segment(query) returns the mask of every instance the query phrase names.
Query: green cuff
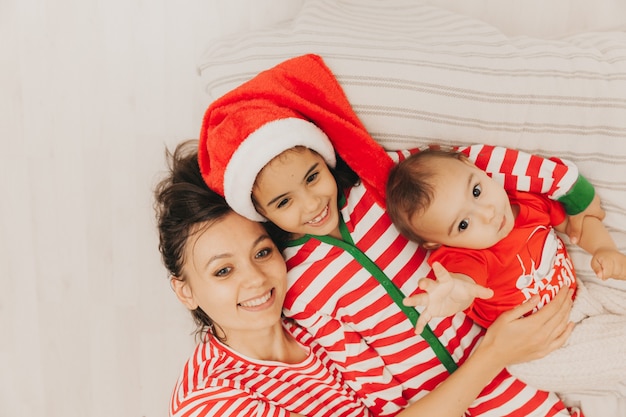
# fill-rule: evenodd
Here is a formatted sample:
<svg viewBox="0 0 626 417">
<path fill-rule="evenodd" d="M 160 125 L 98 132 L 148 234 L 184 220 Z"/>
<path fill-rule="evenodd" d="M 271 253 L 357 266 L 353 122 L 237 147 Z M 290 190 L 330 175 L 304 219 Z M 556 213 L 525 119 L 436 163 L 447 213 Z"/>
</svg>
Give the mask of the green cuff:
<svg viewBox="0 0 626 417">
<path fill-rule="evenodd" d="M 564 195 L 557 199 L 564 207 L 567 214 L 570 215 L 575 215 L 584 211 L 592 201 L 595 194 L 595 190 L 592 184 L 585 178 L 581 175 L 579 175 L 577 180 L 569 191 Z"/>
</svg>

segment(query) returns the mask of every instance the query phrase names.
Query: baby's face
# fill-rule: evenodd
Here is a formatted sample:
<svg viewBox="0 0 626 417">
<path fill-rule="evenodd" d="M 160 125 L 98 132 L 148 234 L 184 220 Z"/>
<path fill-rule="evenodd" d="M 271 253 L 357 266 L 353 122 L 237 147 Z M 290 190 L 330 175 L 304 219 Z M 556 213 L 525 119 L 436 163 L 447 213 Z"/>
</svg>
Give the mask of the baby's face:
<svg viewBox="0 0 626 417">
<path fill-rule="evenodd" d="M 444 157 L 431 158 L 435 174 L 432 182 L 435 190 L 432 203 L 427 209 L 420 213 L 415 213 L 411 219 L 411 224 L 415 231 L 425 240 L 426 244 L 436 244 L 462 248 L 481 249 L 491 247 L 509 234 L 514 225 L 515 217 L 507 195 L 502 185 L 491 178 L 484 172 L 468 161 Z"/>
<path fill-rule="evenodd" d="M 274 159 L 263 168 L 257 177 L 253 190 L 253 195 L 259 212 L 278 227 L 297 236 L 306 234 L 317 235 L 332 235 L 339 238 L 339 215 L 337 203 L 338 190 L 335 179 L 323 158 L 318 154 L 307 148 L 294 148 L 284 152 Z"/>
</svg>

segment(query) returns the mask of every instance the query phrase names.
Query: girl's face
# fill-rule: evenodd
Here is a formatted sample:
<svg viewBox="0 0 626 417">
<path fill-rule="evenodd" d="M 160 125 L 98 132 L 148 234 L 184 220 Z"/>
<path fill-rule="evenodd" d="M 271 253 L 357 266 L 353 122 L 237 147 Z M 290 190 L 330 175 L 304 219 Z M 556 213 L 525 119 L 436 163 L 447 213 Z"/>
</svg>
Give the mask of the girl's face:
<svg viewBox="0 0 626 417">
<path fill-rule="evenodd" d="M 491 247 L 509 234 L 515 223 L 515 214 L 503 186 L 474 165 L 469 161 L 443 157 L 431 159 L 435 173 L 433 179 L 434 195 L 430 206 L 421 213 L 415 213 L 411 220 L 414 230 L 426 241 L 425 247 L 434 247 L 440 244 L 452 247 L 479 249 Z"/>
<path fill-rule="evenodd" d="M 253 195 L 259 212 L 281 229 L 296 235 L 296 237 L 306 234 L 317 235 L 329 235 L 340 238 L 339 227 L 339 214 L 337 204 L 338 191 L 334 177 L 321 156 L 307 148 L 294 148 L 284 152 L 272 160 L 262 169 L 257 177 L 253 191 Z"/>
<path fill-rule="evenodd" d="M 249 340 L 259 336 L 259 332 L 281 325 L 280 318 L 287 285 L 286 266 L 281 254 L 260 223 L 254 222 L 230 212 L 223 218 L 214 223 L 201 225 L 195 234 L 191 235 L 185 248 L 183 272 L 186 281 L 173 279 L 174 288 L 180 300 L 191 310 L 200 307 L 225 333 L 229 345 L 233 346 L 249 344 Z"/>
</svg>

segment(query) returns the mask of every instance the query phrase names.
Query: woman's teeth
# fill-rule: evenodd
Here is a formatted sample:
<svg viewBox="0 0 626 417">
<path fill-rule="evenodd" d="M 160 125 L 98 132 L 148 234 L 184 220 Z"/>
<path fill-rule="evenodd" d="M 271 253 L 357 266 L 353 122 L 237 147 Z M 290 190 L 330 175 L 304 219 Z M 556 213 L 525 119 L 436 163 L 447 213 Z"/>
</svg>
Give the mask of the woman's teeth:
<svg viewBox="0 0 626 417">
<path fill-rule="evenodd" d="M 240 303 L 241 306 L 246 307 L 255 307 L 263 304 L 269 300 L 272 294 L 272 293 L 271 289 L 268 293 L 260 297 Z"/>
</svg>

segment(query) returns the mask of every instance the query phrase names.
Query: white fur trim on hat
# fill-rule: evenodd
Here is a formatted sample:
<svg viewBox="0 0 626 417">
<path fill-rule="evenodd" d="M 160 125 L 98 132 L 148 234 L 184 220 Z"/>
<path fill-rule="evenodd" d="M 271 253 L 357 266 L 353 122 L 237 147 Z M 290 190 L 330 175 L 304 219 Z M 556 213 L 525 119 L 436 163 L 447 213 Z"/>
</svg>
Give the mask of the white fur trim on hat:
<svg viewBox="0 0 626 417">
<path fill-rule="evenodd" d="M 329 166 L 334 167 L 336 163 L 335 153 L 332 144 L 326 134 L 314 124 L 303 119 L 295 118 L 286 118 L 272 121 L 265 124 L 245 138 L 233 154 L 224 172 L 224 189 L 225 199 L 235 212 L 254 221 L 267 221 L 264 217 L 257 212 L 252 202 L 251 195 L 253 186 L 258 174 L 267 163 L 284 151 L 299 145 L 312 149 L 322 156 Z"/>
</svg>

